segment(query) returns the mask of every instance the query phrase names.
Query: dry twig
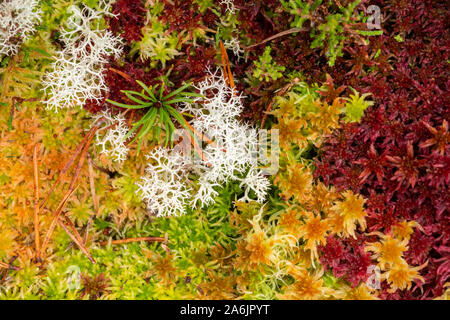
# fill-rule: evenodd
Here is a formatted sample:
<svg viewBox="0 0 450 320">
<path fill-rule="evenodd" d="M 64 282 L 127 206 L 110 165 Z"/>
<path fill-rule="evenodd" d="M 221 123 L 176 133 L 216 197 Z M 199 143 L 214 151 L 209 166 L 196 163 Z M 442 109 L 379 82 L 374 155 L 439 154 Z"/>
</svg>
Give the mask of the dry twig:
<svg viewBox="0 0 450 320">
<path fill-rule="evenodd" d="M 308 29 L 302 28 L 291 28 L 291 29 L 280 32 L 270 37 L 269 37 L 262 41 L 244 48 L 247 50 L 260 45 L 275 39 L 289 34 L 305 31 L 308 31 Z"/>
</svg>

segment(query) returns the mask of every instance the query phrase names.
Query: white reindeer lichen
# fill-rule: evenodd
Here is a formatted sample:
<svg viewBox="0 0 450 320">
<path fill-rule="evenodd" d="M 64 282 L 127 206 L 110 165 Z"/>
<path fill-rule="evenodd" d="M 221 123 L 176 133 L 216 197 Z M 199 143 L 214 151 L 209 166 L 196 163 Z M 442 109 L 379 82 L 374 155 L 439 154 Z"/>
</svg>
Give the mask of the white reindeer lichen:
<svg viewBox="0 0 450 320">
<path fill-rule="evenodd" d="M 81 9 L 75 5 L 71 7 L 72 14 L 68 19 L 66 26 L 61 33 L 61 40 L 64 44 L 64 50 L 57 52 L 53 66 L 53 71 L 48 73 L 44 81 L 44 89 L 50 96 L 45 102 L 48 109 L 52 109 L 57 112 L 59 108 L 66 108 L 84 104 L 89 99 L 99 101 L 108 89 L 104 81 L 104 65 L 107 61 L 107 56 L 119 57 L 122 51 L 121 37 L 115 36 L 108 30 L 101 29 L 100 22 L 104 15 L 115 16 L 109 12 L 111 6 L 110 2 L 100 1 L 100 9 L 96 10 L 85 6 Z"/>
<path fill-rule="evenodd" d="M 181 215 L 185 213 L 187 202 L 191 195 L 191 189 L 187 183 L 187 178 L 186 169 L 189 165 L 189 159 L 184 157 L 179 153 L 175 152 L 170 152 L 170 150 L 159 147 L 151 151 L 147 158 L 153 163 L 146 168 L 146 175 L 142 177 L 140 182 L 136 184 L 139 186 L 138 192 L 142 200 L 147 203 L 147 208 L 155 213 L 159 216 L 164 215 Z"/>
<path fill-rule="evenodd" d="M 41 17 L 40 16 L 41 12 L 38 7 L 38 0 L 6 0 L 0 2 L 0 55 L 6 55 L 11 56 L 17 54 L 19 48 L 22 42 L 26 41 L 35 30 L 35 24 L 41 21 Z"/>
<path fill-rule="evenodd" d="M 196 131 L 202 133 L 215 142 L 207 144 L 202 150 L 203 158 L 197 154 L 197 159 L 189 157 L 189 153 L 182 155 L 186 150 L 154 149 L 149 157 L 151 161 L 147 169 L 147 175 L 141 178 L 138 193 L 149 209 L 153 210 L 158 216 L 184 214 L 187 203 L 193 207 L 211 205 L 218 193 L 214 188 L 230 181 L 241 181 L 241 186 L 244 190 L 244 196 L 242 200 L 251 200 L 249 191 L 253 191 L 258 202 L 264 202 L 270 183 L 258 168 L 257 152 L 258 148 L 258 131 L 241 122 L 237 119 L 243 108 L 240 96 L 226 84 L 220 72 L 210 73 L 206 80 L 197 84 L 196 88 L 203 97 L 195 99 L 194 104 L 182 106 L 180 111 L 189 113 L 194 116 L 190 124 Z M 197 186 L 191 187 L 189 177 L 190 173 L 198 177 Z M 174 207 L 169 207 L 167 203 L 172 203 Z M 163 195 L 169 195 L 168 199 Z"/>
<path fill-rule="evenodd" d="M 224 43 L 224 47 L 230 50 L 232 50 L 233 54 L 238 58 L 238 61 L 243 57 L 244 51 L 241 47 L 238 39 L 233 37 L 231 40 L 226 40 Z"/>
<path fill-rule="evenodd" d="M 102 122 L 104 126 L 99 128 L 96 133 L 96 145 L 100 145 L 102 149 L 101 152 L 111 157 L 118 162 L 123 162 L 127 157 L 129 150 L 126 144 L 126 137 L 128 130 L 125 117 L 121 114 L 111 115 L 108 111 L 104 111 L 94 116 L 93 124 L 100 125 Z M 106 133 L 101 138 L 101 132 L 106 129 Z"/>
<path fill-rule="evenodd" d="M 226 12 L 228 12 L 230 14 L 235 14 L 236 10 L 233 0 L 221 0 L 220 3 L 222 5 L 226 6 Z"/>
</svg>

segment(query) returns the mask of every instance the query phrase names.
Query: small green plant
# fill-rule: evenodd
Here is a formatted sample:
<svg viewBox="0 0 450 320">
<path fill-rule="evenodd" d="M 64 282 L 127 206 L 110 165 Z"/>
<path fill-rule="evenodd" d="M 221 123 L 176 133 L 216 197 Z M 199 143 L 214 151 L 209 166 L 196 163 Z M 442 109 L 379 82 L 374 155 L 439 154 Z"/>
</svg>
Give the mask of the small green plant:
<svg viewBox="0 0 450 320">
<path fill-rule="evenodd" d="M 347 101 L 344 107 L 346 116 L 345 115 L 344 121 L 349 122 L 360 122 L 361 117 L 364 115 L 364 110 L 368 108 L 369 106 L 373 105 L 373 101 L 366 101 L 365 98 L 371 94 L 367 93 L 360 95 L 356 90 L 352 88 L 354 94 L 351 94 L 349 98 L 345 98 L 346 102 Z"/>
<path fill-rule="evenodd" d="M 140 42 L 133 45 L 133 52 L 138 49 L 143 60 L 150 59 L 153 66 L 157 66 L 159 60 L 164 68 L 167 62 L 181 53 L 176 49 L 179 43 L 178 37 L 174 34 L 165 35 L 163 25 L 155 19 L 152 22 L 152 28 L 143 28 L 143 36 Z"/>
<path fill-rule="evenodd" d="M 357 30 L 358 22 L 363 21 L 363 15 L 356 12 L 356 7 L 360 4 L 360 0 L 353 1 L 346 6 L 338 4 L 337 7 L 333 6 L 328 7 L 326 16 L 321 16 L 321 11 L 320 7 L 324 1 L 322 0 L 316 0 L 311 4 L 312 1 L 292 0 L 281 2 L 285 10 L 294 16 L 291 27 L 296 28 L 300 28 L 304 27 L 307 21 L 310 21 L 310 36 L 313 41 L 311 44 L 312 49 L 321 47 L 326 49 L 326 54 L 329 66 L 334 66 L 336 58 L 342 56 L 342 50 L 346 41 L 353 37 L 362 36 L 373 36 L 382 34 L 381 30 L 368 31 L 366 30 Z"/>
<path fill-rule="evenodd" d="M 395 36 L 394 39 L 398 42 L 403 42 L 404 41 L 403 37 L 399 34 Z"/>
<path fill-rule="evenodd" d="M 118 107 L 130 109 L 148 109 L 145 115 L 139 120 L 133 124 L 133 126 L 126 136 L 127 139 L 135 132 L 137 132 L 134 138 L 131 142 L 138 140 L 138 153 L 140 149 L 142 138 L 154 128 L 156 128 L 156 136 L 159 145 L 160 139 L 161 127 L 164 127 L 165 135 L 165 147 L 169 144 L 173 145 L 172 133 L 176 130 L 175 125 L 172 119 L 173 118 L 193 135 L 190 125 L 183 116 L 174 106 L 174 104 L 181 103 L 193 103 L 193 99 L 187 97 L 202 97 L 199 94 L 191 92 L 185 91 L 191 84 L 186 84 L 164 96 L 164 84 L 159 84 L 150 88 L 137 79 L 136 82 L 144 89 L 140 92 L 129 90 L 120 91 L 125 94 L 127 98 L 138 104 L 130 105 L 114 101 L 107 99 L 106 101 Z"/>
<path fill-rule="evenodd" d="M 305 22 L 312 19 L 312 15 L 318 7 L 322 4 L 322 0 L 317 0 L 312 4 L 310 4 L 310 1 L 306 2 L 301 0 L 294 0 L 286 1 L 280 0 L 284 8 L 287 9 L 290 14 L 294 15 L 294 20 L 290 26 L 301 28 Z"/>
<path fill-rule="evenodd" d="M 283 76 L 281 72 L 285 72 L 285 67 L 277 65 L 272 59 L 270 52 L 271 52 L 271 47 L 266 47 L 266 48 L 263 54 L 259 59 L 259 61 L 255 61 L 255 65 L 256 67 L 253 75 L 261 81 L 264 79 L 267 83 L 270 79 L 275 80 Z"/>
</svg>

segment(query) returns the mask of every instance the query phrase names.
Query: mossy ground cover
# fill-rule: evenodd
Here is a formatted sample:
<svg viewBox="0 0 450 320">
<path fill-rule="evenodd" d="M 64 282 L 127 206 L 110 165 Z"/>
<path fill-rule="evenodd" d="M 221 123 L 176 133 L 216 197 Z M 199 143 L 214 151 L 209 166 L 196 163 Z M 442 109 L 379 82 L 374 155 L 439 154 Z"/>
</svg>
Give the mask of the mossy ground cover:
<svg viewBox="0 0 450 320">
<path fill-rule="evenodd" d="M 149 1 L 7 0 L 0 3 L 0 279 L 0 299 L 447 299 L 449 274 L 448 171 L 448 12 L 443 1 L 325 1 L 163 0 Z M 246 156 L 264 143 L 272 141 L 267 162 L 260 163 Z M 183 142 L 191 147 L 197 162 L 189 162 L 176 152 Z M 184 140 L 172 135 L 181 129 L 188 133 Z"/>
</svg>

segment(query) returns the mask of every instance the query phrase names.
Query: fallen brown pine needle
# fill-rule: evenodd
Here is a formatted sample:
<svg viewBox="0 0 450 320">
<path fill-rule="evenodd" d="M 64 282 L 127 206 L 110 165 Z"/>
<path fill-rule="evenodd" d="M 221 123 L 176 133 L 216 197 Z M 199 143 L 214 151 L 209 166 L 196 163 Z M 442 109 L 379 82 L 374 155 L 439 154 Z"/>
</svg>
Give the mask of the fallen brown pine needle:
<svg viewBox="0 0 450 320">
<path fill-rule="evenodd" d="M 66 204 L 69 197 L 75 190 L 74 186 L 81 172 L 82 166 L 86 157 L 87 151 L 92 140 L 98 127 L 94 126 L 89 132 L 87 136 L 83 139 L 84 143 L 77 146 L 77 150 L 75 154 L 81 153 L 76 170 L 73 177 L 68 190 L 58 206 L 51 224 L 41 249 L 42 253 L 46 248 L 56 225 L 56 222 L 59 221 L 59 218 Z M 59 178 L 60 178 L 62 174 L 66 172 L 76 157 L 75 155 L 66 165 L 63 170 Z M 51 193 L 54 188 L 49 192 Z M 80 235 L 77 233 L 78 237 Z"/>
<path fill-rule="evenodd" d="M 20 268 L 18 267 L 14 267 L 16 266 L 9 265 L 3 262 L 0 262 L 0 268 L 6 269 L 10 270 L 8 269 L 16 270 L 20 270 Z"/>
<path fill-rule="evenodd" d="M 103 246 L 109 244 L 107 243 L 116 244 L 123 244 L 127 243 L 144 241 L 151 242 L 167 242 L 167 238 L 159 237 L 139 237 L 135 238 L 130 238 L 117 240 L 105 241 L 98 243 Z"/>
<path fill-rule="evenodd" d="M 267 42 L 283 36 L 286 35 L 299 32 L 308 31 L 308 29 L 302 28 L 291 28 L 293 29 L 286 30 L 278 33 L 274 35 L 269 37 L 258 43 L 245 47 L 243 47 L 247 50 L 254 47 L 258 46 Z"/>
<path fill-rule="evenodd" d="M 37 154 L 39 146 L 36 144 L 33 151 L 33 162 L 34 184 L 34 227 L 35 239 L 36 261 L 40 260 L 40 245 L 39 222 L 39 180 L 38 163 Z"/>
<path fill-rule="evenodd" d="M 119 70 L 113 68 L 109 68 L 109 70 L 118 74 L 123 77 L 123 78 L 127 80 L 131 80 L 131 76 L 130 76 L 127 74 Z"/>
<path fill-rule="evenodd" d="M 93 200 L 94 210 L 94 215 L 96 218 L 99 212 L 99 206 L 98 199 L 96 195 L 95 189 L 94 174 L 92 160 L 88 153 L 87 158 L 88 156 L 88 167 L 89 179 L 91 195 Z M 84 238 L 84 243 L 87 244 L 89 234 L 89 230 L 92 223 L 93 215 L 90 215 L 87 223 Z"/>
<path fill-rule="evenodd" d="M 86 155 L 89 148 L 91 142 L 98 128 L 97 126 L 94 126 L 92 131 L 87 140 L 81 152 L 80 158 L 76 169 L 74 175 L 70 184 L 69 189 L 73 188 L 81 172 L 82 167 L 86 158 Z"/>
<path fill-rule="evenodd" d="M 40 251 L 44 253 L 47 246 L 55 227 L 58 220 L 64 208 L 66 203 L 69 198 L 74 192 L 77 189 L 75 188 L 72 190 L 68 190 L 58 206 L 54 214 L 54 217 L 50 225 Z"/>
<path fill-rule="evenodd" d="M 71 158 L 68 159 L 60 173 L 60 174 L 55 182 L 51 188 L 45 199 L 41 202 L 40 208 L 42 209 L 44 207 L 52 193 L 62 180 L 65 176 L 72 165 L 77 156 L 78 156 L 87 142 L 90 138 L 97 129 L 99 127 L 94 127 L 90 129 L 90 130 L 83 139 L 78 145 L 74 153 Z"/>
<path fill-rule="evenodd" d="M 81 244 L 85 245 L 85 243 L 81 236 L 76 229 L 75 226 L 69 218 L 68 216 L 63 213 L 62 216 L 63 218 L 64 216 L 65 224 L 69 226 L 72 231 L 73 234 L 76 238 Z"/>
<path fill-rule="evenodd" d="M 235 89 L 234 81 L 231 70 L 229 60 L 226 49 L 225 48 L 222 41 L 220 41 L 221 57 L 223 68 L 224 77 L 227 84 L 228 85 L 229 85 L 231 89 Z"/>
<path fill-rule="evenodd" d="M 131 112 L 130 117 L 128 122 L 128 126 L 131 130 L 132 124 L 133 119 L 134 117 L 135 112 L 134 108 Z"/>
<path fill-rule="evenodd" d="M 95 189 L 94 172 L 93 167 L 93 163 L 91 158 L 88 154 L 88 169 L 89 177 L 90 189 L 93 200 L 94 209 L 96 217 L 98 215 L 99 205 L 99 200 L 96 194 Z"/>
<path fill-rule="evenodd" d="M 72 241 L 76 243 L 82 252 L 87 256 L 90 261 L 94 264 L 96 263 L 92 256 L 90 254 L 87 248 L 85 247 L 83 243 L 81 243 L 77 237 L 73 235 L 61 219 L 58 219 L 58 222 L 60 225 L 66 232 L 72 240 Z"/>
</svg>

